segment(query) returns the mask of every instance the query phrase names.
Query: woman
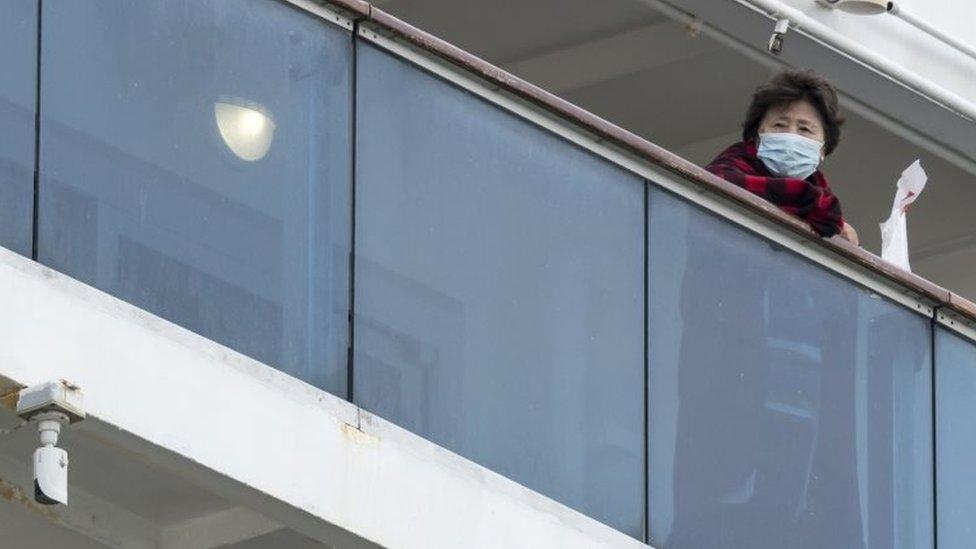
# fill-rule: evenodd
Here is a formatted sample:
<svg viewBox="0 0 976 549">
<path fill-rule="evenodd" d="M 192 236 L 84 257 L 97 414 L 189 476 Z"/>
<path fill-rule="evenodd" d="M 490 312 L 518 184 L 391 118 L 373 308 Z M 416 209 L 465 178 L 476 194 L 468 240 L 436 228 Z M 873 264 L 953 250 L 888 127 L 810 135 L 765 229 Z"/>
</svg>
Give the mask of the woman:
<svg viewBox="0 0 976 549">
<path fill-rule="evenodd" d="M 854 421 L 854 365 L 858 339 L 840 319 L 857 318 L 858 292 L 791 254 L 720 219 L 689 209 L 684 220 L 659 221 L 650 230 L 651 246 L 684 257 L 684 268 L 673 280 L 681 283 L 678 308 L 659 304 L 650 316 L 665 317 L 680 340 L 676 365 L 660 360 L 650 375 L 677 377 L 671 529 L 653 541 L 667 549 L 863 547 Z M 743 141 L 724 150 L 707 169 L 803 218 L 821 236 L 840 234 L 856 245 L 857 233 L 843 219 L 840 205 L 818 167 L 837 145 L 842 118 L 838 112 L 836 93 L 826 81 L 809 73 L 785 72 L 756 89 L 743 126 Z M 651 303 L 667 303 L 674 289 L 660 286 L 662 277 L 652 267 Z M 665 204 L 657 214 L 682 217 Z M 651 503 L 666 509 L 667 497 L 657 496 Z M 651 442 L 666 450 L 669 442 L 659 436 Z"/>
<path fill-rule="evenodd" d="M 858 246 L 857 232 L 843 219 L 840 203 L 819 168 L 825 157 L 834 151 L 840 138 L 840 127 L 845 120 L 839 111 L 836 91 L 828 81 L 812 73 L 787 71 L 777 75 L 755 91 L 743 125 L 742 141 L 729 147 L 707 166 L 707 170 L 764 198 L 806 221 L 821 236 L 828 237 L 838 234 Z"/>
</svg>

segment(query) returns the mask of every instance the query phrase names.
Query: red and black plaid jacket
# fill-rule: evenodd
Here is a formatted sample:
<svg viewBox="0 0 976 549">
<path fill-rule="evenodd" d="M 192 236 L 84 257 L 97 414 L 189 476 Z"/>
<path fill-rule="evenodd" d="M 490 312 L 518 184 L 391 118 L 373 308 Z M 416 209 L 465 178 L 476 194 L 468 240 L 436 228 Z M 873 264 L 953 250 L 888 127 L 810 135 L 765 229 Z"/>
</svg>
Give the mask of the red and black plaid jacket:
<svg viewBox="0 0 976 549">
<path fill-rule="evenodd" d="M 840 202 L 831 190 L 824 175 L 818 170 L 804 180 L 796 178 L 774 176 L 757 156 L 757 145 L 753 142 L 739 142 L 729 147 L 717 156 L 705 169 L 710 172 L 751 192 L 777 205 L 784 210 L 799 217 L 809 223 L 815 232 L 825 237 L 839 233 L 844 223 Z"/>
</svg>

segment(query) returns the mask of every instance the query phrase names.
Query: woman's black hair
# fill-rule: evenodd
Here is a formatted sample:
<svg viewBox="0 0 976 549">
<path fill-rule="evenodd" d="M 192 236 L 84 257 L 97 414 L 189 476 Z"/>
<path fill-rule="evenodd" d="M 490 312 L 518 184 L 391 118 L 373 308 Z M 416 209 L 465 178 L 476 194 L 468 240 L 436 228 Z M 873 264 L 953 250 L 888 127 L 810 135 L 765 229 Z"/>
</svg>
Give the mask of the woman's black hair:
<svg viewBox="0 0 976 549">
<path fill-rule="evenodd" d="M 839 110 L 836 90 L 827 80 L 811 72 L 783 71 L 773 77 L 766 83 L 758 87 L 754 93 L 744 121 L 742 137 L 744 141 L 754 141 L 758 139 L 759 129 L 763 119 L 770 108 L 803 100 L 810 102 L 819 114 L 822 121 L 825 135 L 824 151 L 827 156 L 835 149 L 840 139 L 840 127 L 846 120 Z"/>
</svg>

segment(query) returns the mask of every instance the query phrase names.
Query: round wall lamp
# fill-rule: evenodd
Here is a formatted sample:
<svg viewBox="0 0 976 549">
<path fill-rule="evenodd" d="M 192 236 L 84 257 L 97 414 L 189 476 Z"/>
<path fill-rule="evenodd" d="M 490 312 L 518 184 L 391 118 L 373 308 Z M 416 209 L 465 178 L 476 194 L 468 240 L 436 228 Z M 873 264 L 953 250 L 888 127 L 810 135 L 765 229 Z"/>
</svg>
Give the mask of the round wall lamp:
<svg viewBox="0 0 976 549">
<path fill-rule="evenodd" d="M 266 155 L 272 143 L 276 127 L 272 116 L 266 109 L 256 103 L 234 98 L 222 97 L 214 105 L 214 116 L 221 137 L 228 148 L 240 159 L 251 162 L 259 160 Z"/>
<path fill-rule="evenodd" d="M 870 15 L 884 13 L 890 9 L 889 0 L 818 0 L 822 3 L 845 12 L 862 15 Z"/>
<path fill-rule="evenodd" d="M 976 47 L 972 46 L 970 42 L 962 40 L 933 25 L 904 8 L 897 2 L 893 0 L 817 0 L 820 4 L 846 12 L 859 15 L 873 15 L 887 12 L 933 37 L 971 57 L 976 60 Z"/>
</svg>

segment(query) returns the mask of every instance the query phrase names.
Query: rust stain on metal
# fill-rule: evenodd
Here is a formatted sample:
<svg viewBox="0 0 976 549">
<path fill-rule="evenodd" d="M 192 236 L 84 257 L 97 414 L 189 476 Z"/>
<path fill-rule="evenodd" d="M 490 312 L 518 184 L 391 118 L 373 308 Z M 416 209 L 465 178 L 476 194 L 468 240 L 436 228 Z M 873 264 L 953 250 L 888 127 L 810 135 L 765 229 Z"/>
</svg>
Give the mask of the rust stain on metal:
<svg viewBox="0 0 976 549">
<path fill-rule="evenodd" d="M 344 437 L 357 444 L 367 446 L 377 446 L 380 441 L 379 437 L 365 432 L 348 423 L 342 422 L 341 425 L 341 431 Z"/>
<path fill-rule="evenodd" d="M 330 3 L 344 11 L 359 15 L 360 16 L 368 17 L 372 6 L 370 3 L 362 0 L 329 0 Z"/>
<path fill-rule="evenodd" d="M 16 412 L 19 400 L 20 390 L 18 389 L 12 391 L 5 394 L 0 395 L 0 407 Z"/>
<path fill-rule="evenodd" d="M 66 387 L 69 390 L 75 391 L 80 390 L 80 387 L 76 384 L 64 379 L 59 379 L 60 383 Z"/>
</svg>

